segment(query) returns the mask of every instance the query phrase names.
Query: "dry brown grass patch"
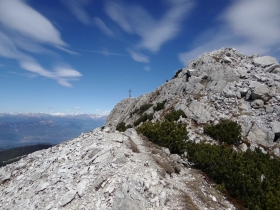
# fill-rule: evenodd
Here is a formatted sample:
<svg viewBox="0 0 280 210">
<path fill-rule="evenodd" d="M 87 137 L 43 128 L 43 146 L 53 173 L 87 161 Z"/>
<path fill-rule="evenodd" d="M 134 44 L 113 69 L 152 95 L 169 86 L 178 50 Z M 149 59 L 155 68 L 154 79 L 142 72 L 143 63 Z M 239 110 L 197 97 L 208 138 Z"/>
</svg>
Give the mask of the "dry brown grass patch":
<svg viewBox="0 0 280 210">
<path fill-rule="evenodd" d="M 167 161 L 164 159 L 155 155 L 152 155 L 152 156 L 155 161 L 163 170 L 163 174 L 160 175 L 166 176 L 165 175 L 166 173 L 170 175 L 175 172 L 175 170 L 171 164 Z"/>
<path fill-rule="evenodd" d="M 127 145 L 132 151 L 132 152 L 136 153 L 140 153 L 140 152 L 137 146 L 132 140 L 129 136 L 124 134 L 128 139 L 129 140 L 127 144 Z"/>
<path fill-rule="evenodd" d="M 182 194 L 180 197 L 181 202 L 184 204 L 184 208 L 187 209 L 195 210 L 199 210 L 199 209 L 194 203 L 191 197 L 185 192 L 181 190 L 180 190 Z"/>
</svg>

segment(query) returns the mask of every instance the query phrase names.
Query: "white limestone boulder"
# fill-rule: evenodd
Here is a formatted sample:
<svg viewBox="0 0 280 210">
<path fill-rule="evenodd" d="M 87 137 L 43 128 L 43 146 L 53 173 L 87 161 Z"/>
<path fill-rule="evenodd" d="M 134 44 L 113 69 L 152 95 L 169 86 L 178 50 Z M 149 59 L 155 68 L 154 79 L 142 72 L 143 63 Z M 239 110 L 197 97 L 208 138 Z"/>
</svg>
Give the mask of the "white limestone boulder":
<svg viewBox="0 0 280 210">
<path fill-rule="evenodd" d="M 270 56 L 264 56 L 260 57 L 257 57 L 253 59 L 254 63 L 258 65 L 265 66 L 267 66 L 275 64 L 279 64 L 277 60 L 274 58 Z"/>
</svg>

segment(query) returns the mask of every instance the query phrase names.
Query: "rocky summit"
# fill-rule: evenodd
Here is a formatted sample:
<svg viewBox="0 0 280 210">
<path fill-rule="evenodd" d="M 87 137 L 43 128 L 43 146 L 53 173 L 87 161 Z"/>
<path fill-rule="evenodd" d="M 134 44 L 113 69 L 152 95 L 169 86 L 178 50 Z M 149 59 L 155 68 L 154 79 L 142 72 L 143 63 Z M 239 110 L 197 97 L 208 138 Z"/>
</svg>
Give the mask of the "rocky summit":
<svg viewBox="0 0 280 210">
<path fill-rule="evenodd" d="M 35 152 L 15 163 L 0 168 L 0 209 L 7 210 L 42 209 L 46 210 L 55 209 L 83 209 L 110 209 L 119 210 L 158 209 L 162 210 L 167 209 L 235 209 L 222 194 L 218 193 L 204 177 L 197 171 L 189 167 L 189 163 L 176 154 L 171 155 L 168 149 L 159 147 L 138 136 L 134 129 L 128 129 L 125 133 L 113 132 L 108 132 L 109 128 L 102 130 L 98 128 L 91 132 L 82 135 L 74 139 L 45 150 Z"/>
<path fill-rule="evenodd" d="M 201 55 L 197 60 L 191 60 L 187 67 L 178 71 L 171 80 L 158 87 L 154 92 L 148 93 L 137 98 L 127 98 L 118 103 L 108 117 L 105 126 L 81 135 L 76 138 L 47 149 L 30 154 L 16 162 L 0 168 L 0 209 L 7 210 L 42 209 L 46 210 L 65 209 L 110 209 L 114 210 L 163 209 L 236 209 L 223 194 L 216 190 L 213 183 L 199 171 L 192 168 L 192 163 L 188 162 L 186 155 L 170 154 L 169 149 L 155 145 L 136 132 L 135 128 L 147 120 L 154 122 L 163 120 L 164 116 L 172 110 L 182 110 L 184 115 L 178 119 L 187 126 L 189 140 L 197 143 L 202 142 L 215 142 L 208 136 L 204 135 L 203 126 L 209 123 L 217 124 L 224 119 L 229 119 L 241 125 L 242 129 L 242 142 L 234 148 L 238 151 L 254 150 L 258 146 L 264 154 L 268 152 L 280 157 L 279 141 L 280 135 L 280 65 L 276 59 L 268 56 L 260 57 L 256 55 L 249 56 L 238 53 L 235 49 L 229 48 L 222 49 Z M 121 125 L 127 128 L 132 126 L 123 133 L 116 130 Z"/>
<path fill-rule="evenodd" d="M 280 66 L 278 62 L 275 58 L 269 56 L 245 55 L 238 52 L 232 48 L 222 48 L 222 49 L 201 55 L 197 60 L 190 61 L 187 67 L 178 71 L 172 79 L 159 87 L 155 91 L 143 95 L 137 98 L 127 98 L 118 103 L 107 118 L 106 125 L 114 131 L 118 124 L 122 122 L 126 125 L 133 125 L 135 121 L 139 118 L 139 115 L 135 114 L 135 110 L 139 110 L 144 104 L 150 104 L 150 107 L 142 114 L 151 114 L 153 122 L 162 120 L 163 116 L 170 110 L 183 110 L 186 116 L 182 121 L 188 124 L 189 138 L 195 141 L 212 141 L 208 137 L 203 135 L 203 124 L 210 123 L 217 123 L 224 119 L 229 119 L 234 121 L 242 126 L 242 139 L 248 143 L 241 145 L 243 151 L 247 149 L 249 143 L 252 150 L 261 145 L 262 150 L 266 148 L 273 151 L 275 155 L 280 156 L 279 149 L 280 129 Z M 155 111 L 155 106 L 161 102 L 166 102 L 162 110 Z"/>
</svg>

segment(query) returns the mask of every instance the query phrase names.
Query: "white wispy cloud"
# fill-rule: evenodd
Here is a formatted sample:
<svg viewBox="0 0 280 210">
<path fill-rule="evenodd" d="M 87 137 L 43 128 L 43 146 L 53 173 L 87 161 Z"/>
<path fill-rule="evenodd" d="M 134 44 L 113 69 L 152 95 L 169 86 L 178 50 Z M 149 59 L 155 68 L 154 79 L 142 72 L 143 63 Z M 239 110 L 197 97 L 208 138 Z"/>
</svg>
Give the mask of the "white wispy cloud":
<svg viewBox="0 0 280 210">
<path fill-rule="evenodd" d="M 232 3 L 225 11 L 220 14 L 217 20 L 222 22 L 222 25 L 218 28 L 216 33 L 212 33 L 211 36 L 204 36 L 205 40 L 200 40 L 192 49 L 184 53 L 179 53 L 179 60 L 186 65 L 191 59 L 195 59 L 199 54 L 223 47 L 233 47 L 242 53 L 251 54 L 272 54 L 278 50 L 279 52 L 280 38 L 280 4 L 279 0 L 268 0 L 264 1 L 260 0 L 237 0 Z"/>
<path fill-rule="evenodd" d="M 67 45 L 61 38 L 60 32 L 54 27 L 50 21 L 41 14 L 29 6 L 26 1 L 18 0 L 0 0 L 0 57 L 11 58 L 17 60 L 21 68 L 34 74 L 56 80 L 60 84 L 67 87 L 71 87 L 69 81 L 78 79 L 82 75 L 77 71 L 69 67 L 64 68 L 68 64 L 64 64 L 62 69 L 61 65 L 56 64 L 56 67 L 52 71 L 44 69 L 33 57 L 30 53 L 38 53 L 57 54 L 46 48 L 45 45 L 51 46 L 72 54 L 75 53 L 66 49 Z"/>
<path fill-rule="evenodd" d="M 12 58 L 16 59 L 17 58 L 21 58 L 25 57 L 25 54 L 20 51 L 14 43 L 9 36 L 1 32 L 0 33 L 0 56 L 8 58 Z"/>
<path fill-rule="evenodd" d="M 56 80 L 60 85 L 67 87 L 72 87 L 72 85 L 68 82 L 71 81 L 76 80 L 80 77 L 82 76 L 81 73 L 75 70 L 70 67 L 66 66 L 65 64 L 63 65 L 56 66 L 53 71 L 46 70 L 35 61 L 22 61 L 21 63 L 20 61 L 20 66 L 24 69 L 28 71 L 39 75 L 44 77 Z"/>
<path fill-rule="evenodd" d="M 38 42 L 49 43 L 53 45 L 62 46 L 66 46 L 66 43 L 62 40 L 60 36 L 60 32 L 53 26 L 51 22 L 42 15 L 20 0 L 0 0 L 0 22 L 8 28 L 17 32 L 24 36 L 31 38 Z"/>
<path fill-rule="evenodd" d="M 125 54 L 116 53 L 112 52 L 105 48 L 101 49 L 103 50 L 95 50 L 79 49 L 75 49 L 76 51 L 85 52 L 93 53 L 97 53 L 107 56 L 111 55 L 122 56 L 129 56 Z"/>
<path fill-rule="evenodd" d="M 140 53 L 134 51 L 130 49 L 127 49 L 128 54 L 129 53 L 133 60 L 137 61 L 135 62 L 149 63 L 149 58 L 146 56 Z"/>
<path fill-rule="evenodd" d="M 92 23 L 91 19 L 87 12 L 86 13 L 85 6 L 87 6 L 90 2 L 90 0 L 61 0 L 61 1 L 70 11 L 78 20 L 84 24 L 89 25 Z"/>
<path fill-rule="evenodd" d="M 179 1 L 166 1 L 169 5 L 170 9 L 164 14 L 162 18 L 158 19 L 155 18 L 144 9 L 140 6 L 131 6 L 124 3 L 118 3 L 111 1 L 108 2 L 105 10 L 108 16 L 120 26 L 126 33 L 139 35 L 140 40 L 137 46 L 140 49 L 146 49 L 152 52 L 158 52 L 162 45 L 168 41 L 176 37 L 181 29 L 182 23 L 184 19 L 190 12 L 194 5 L 194 0 L 181 0 Z"/>
<path fill-rule="evenodd" d="M 105 10 L 108 16 L 114 21 L 119 24 L 122 29 L 126 32 L 129 33 L 133 33 L 133 30 L 130 23 L 128 22 L 127 18 L 129 10 L 126 9 L 128 9 L 126 5 L 122 4 L 117 4 L 116 2 L 110 1 L 109 1 L 106 6 Z"/>
<path fill-rule="evenodd" d="M 113 32 L 109 29 L 105 23 L 99 18 L 94 18 L 94 22 L 99 29 L 105 34 L 108 36 L 114 36 Z"/>
<path fill-rule="evenodd" d="M 237 0 L 222 16 L 227 22 L 235 35 L 247 38 L 258 44 L 266 46 L 276 44 L 274 43 L 279 43 L 280 39 L 280 4 L 279 0 L 268 0 L 264 1 L 260 0 Z"/>
<path fill-rule="evenodd" d="M 149 66 L 145 66 L 144 69 L 146 71 L 150 71 L 151 70 Z"/>
</svg>

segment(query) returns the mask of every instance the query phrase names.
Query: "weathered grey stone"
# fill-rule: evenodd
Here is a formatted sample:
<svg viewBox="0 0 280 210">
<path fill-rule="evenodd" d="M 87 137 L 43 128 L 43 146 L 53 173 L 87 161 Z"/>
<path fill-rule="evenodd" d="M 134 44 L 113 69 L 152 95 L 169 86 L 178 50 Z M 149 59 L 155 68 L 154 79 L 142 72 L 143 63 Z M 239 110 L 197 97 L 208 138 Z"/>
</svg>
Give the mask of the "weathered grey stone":
<svg viewBox="0 0 280 210">
<path fill-rule="evenodd" d="M 190 117 L 193 119 L 198 123 L 205 123 L 209 121 L 211 117 L 211 114 L 202 106 L 204 105 L 199 102 L 194 101 L 190 104 L 189 109 L 190 113 Z M 188 112 L 187 115 L 189 114 Z"/>
<path fill-rule="evenodd" d="M 248 148 L 246 144 L 244 143 L 243 142 L 240 146 L 240 150 L 243 152 L 246 152 Z"/>
<path fill-rule="evenodd" d="M 223 93 L 226 98 L 235 98 L 236 96 L 235 92 L 231 90 L 224 90 Z"/>
<path fill-rule="evenodd" d="M 275 122 L 271 122 L 271 125 L 273 133 L 280 133 L 280 122 L 278 121 L 273 121 Z"/>
<path fill-rule="evenodd" d="M 240 92 L 235 92 L 236 97 L 239 99 L 243 98 L 242 97 Z"/>
<path fill-rule="evenodd" d="M 170 157 L 171 158 L 175 161 L 179 162 L 183 159 L 177 154 L 174 154 L 170 155 Z"/>
<path fill-rule="evenodd" d="M 258 65 L 264 66 L 268 66 L 274 64 L 279 64 L 277 60 L 275 58 L 268 56 L 265 56 L 261 57 L 257 57 L 253 59 L 254 63 Z"/>
<path fill-rule="evenodd" d="M 271 122 L 272 131 L 274 135 L 273 138 L 273 140 L 274 142 L 279 141 L 280 137 L 280 122 L 278 121 L 273 121 L 275 122 Z"/>
<path fill-rule="evenodd" d="M 209 85 L 209 89 L 210 89 L 214 92 L 220 92 L 224 89 L 225 85 L 226 87 L 227 81 L 222 79 L 221 80 L 215 81 L 210 83 Z"/>
<path fill-rule="evenodd" d="M 278 157 L 280 157 L 280 148 L 276 147 L 273 151 L 274 155 Z"/>
<path fill-rule="evenodd" d="M 280 67 L 278 64 L 274 64 L 266 68 L 265 69 L 264 71 L 266 72 L 270 72 L 274 71 L 275 68 Z"/>
<path fill-rule="evenodd" d="M 280 72 L 280 68 L 279 67 L 275 68 L 272 72 L 272 73 L 279 74 Z"/>
<path fill-rule="evenodd" d="M 251 104 L 252 107 L 256 109 L 263 108 L 264 104 L 265 103 L 261 100 L 259 99 L 255 99 L 257 100 L 254 100 Z"/>
<path fill-rule="evenodd" d="M 96 153 L 97 154 L 102 150 L 99 148 L 89 148 L 89 151 L 87 152 L 86 159 L 92 159 L 95 155 L 96 157 Z"/>
<path fill-rule="evenodd" d="M 248 88 L 240 88 L 239 91 L 242 97 L 244 97 L 248 91 Z"/>
<path fill-rule="evenodd" d="M 269 89 L 266 85 L 260 84 L 262 83 L 252 81 L 249 87 L 251 88 L 252 94 L 251 92 L 251 97 L 253 100 L 258 99 L 260 99 L 266 102 L 267 101 L 271 98 L 272 98 L 272 96 Z"/>
<path fill-rule="evenodd" d="M 169 149 L 164 147 L 162 147 L 162 149 L 166 154 L 170 155 L 171 154 Z"/>
<path fill-rule="evenodd" d="M 279 115 L 280 113 L 280 106 L 275 106 L 274 108 L 274 112 Z"/>
<path fill-rule="evenodd" d="M 263 144 L 267 145 L 266 141 L 267 139 L 266 140 L 267 134 L 262 130 L 261 130 L 259 126 L 255 125 L 254 125 L 250 131 L 247 137 L 250 142 L 257 144 Z"/>
<path fill-rule="evenodd" d="M 44 210 L 48 210 L 52 209 L 54 205 L 52 204 L 47 205 L 44 209 Z"/>
<path fill-rule="evenodd" d="M 75 198 L 76 192 L 75 190 L 71 190 L 69 191 L 63 196 L 59 202 L 60 205 L 63 206 L 64 206 L 69 203 Z"/>
<path fill-rule="evenodd" d="M 85 196 L 84 195 L 85 190 L 88 183 L 89 182 L 88 179 L 84 179 L 80 181 L 77 186 L 78 195 L 81 197 Z"/>
<path fill-rule="evenodd" d="M 240 75 L 240 78 L 244 78 L 247 74 L 247 70 L 242 68 L 238 68 L 240 69 L 237 69 L 237 71 Z"/>
<path fill-rule="evenodd" d="M 7 172 L 2 169 L 0 175 L 0 182 L 3 183 L 11 178 L 11 174 L 12 176 L 11 172 Z"/>
<path fill-rule="evenodd" d="M 265 107 L 266 113 L 272 113 L 274 111 L 274 107 L 268 105 L 266 106 Z"/>
<path fill-rule="evenodd" d="M 13 168 L 16 170 L 23 168 L 27 165 L 27 162 L 20 162 Z"/>
<path fill-rule="evenodd" d="M 253 74 L 253 77 L 258 80 L 260 80 L 260 76 L 256 74 Z"/>
<path fill-rule="evenodd" d="M 100 188 L 102 184 L 106 179 L 102 174 L 98 177 L 97 177 L 93 184 L 95 190 L 98 191 Z"/>
<path fill-rule="evenodd" d="M 243 136 L 247 136 L 249 132 L 252 127 L 252 123 L 251 122 L 246 120 L 246 116 L 243 117 L 240 118 L 242 119 L 238 119 L 242 121 L 239 121 L 239 125 L 240 123 L 242 130 L 242 134 Z"/>
<path fill-rule="evenodd" d="M 133 185 L 129 183 L 129 184 L 124 183 L 122 186 L 122 193 L 120 197 L 118 196 L 115 197 L 113 201 L 112 209 L 116 210 L 120 210 L 125 209 L 123 210 L 136 209 L 144 209 L 146 205 L 146 199 L 144 199 L 142 195 L 137 191 L 135 189 L 136 186 Z"/>
<path fill-rule="evenodd" d="M 46 189 L 49 185 L 49 183 L 47 182 L 42 182 L 36 187 L 35 192 L 36 193 L 37 193 Z"/>
<path fill-rule="evenodd" d="M 246 100 L 250 100 L 252 97 L 251 98 L 252 92 L 253 91 L 249 90 L 246 92 L 245 98 Z"/>
</svg>

